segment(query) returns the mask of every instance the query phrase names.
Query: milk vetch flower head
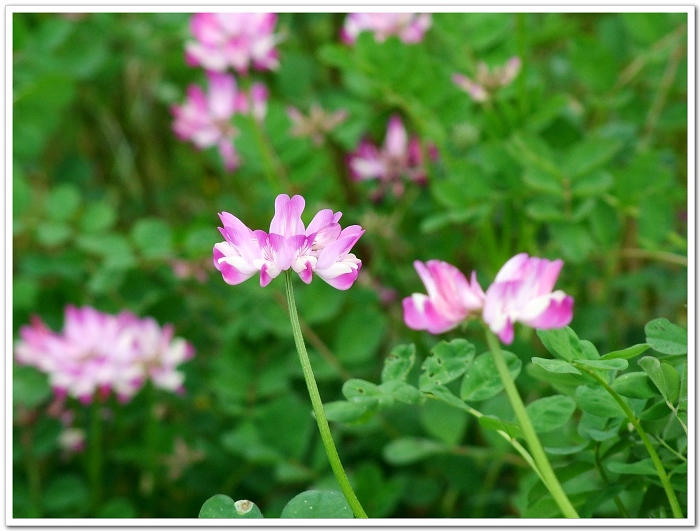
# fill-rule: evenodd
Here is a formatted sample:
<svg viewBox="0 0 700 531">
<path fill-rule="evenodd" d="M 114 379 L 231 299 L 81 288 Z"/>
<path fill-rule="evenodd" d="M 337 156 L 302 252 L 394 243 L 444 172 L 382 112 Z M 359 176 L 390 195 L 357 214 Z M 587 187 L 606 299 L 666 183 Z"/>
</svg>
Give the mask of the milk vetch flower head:
<svg viewBox="0 0 700 531">
<path fill-rule="evenodd" d="M 188 86 L 186 101 L 181 105 L 172 105 L 171 110 L 174 117 L 173 129 L 178 138 L 184 141 L 190 141 L 200 149 L 217 145 L 227 170 L 232 171 L 238 167 L 240 161 L 234 147 L 233 141 L 238 132 L 231 122 L 234 113 L 248 111 L 248 104 L 245 94 L 237 90 L 236 82 L 232 75 L 208 72 L 208 92 L 204 92 L 199 86 L 193 85 Z"/>
<path fill-rule="evenodd" d="M 491 286 L 487 289 L 483 311 L 483 319 L 495 334 L 506 344 L 512 343 L 514 335 L 514 322 L 520 322 L 537 329 L 546 329 L 559 328 L 570 324 L 573 314 L 573 298 L 560 290 L 552 291 L 564 262 L 558 259 L 553 261 L 529 256 L 524 252 L 510 259 L 500 270 Z"/>
<path fill-rule="evenodd" d="M 334 112 L 325 111 L 319 104 L 315 103 L 311 105 L 308 117 L 303 115 L 301 111 L 296 108 L 291 106 L 287 108 L 287 114 L 293 124 L 290 132 L 292 136 L 299 137 L 311 137 L 316 146 L 322 145 L 327 134 L 333 129 L 347 118 L 348 112 L 342 109 Z"/>
<path fill-rule="evenodd" d="M 347 290 L 357 278 L 362 262 L 353 254 L 349 252 L 364 232 L 358 224 L 342 229 L 338 221 L 342 214 L 328 209 L 320 210 L 306 228 L 300 217 L 305 206 L 305 199 L 297 194 L 291 198 L 285 194 L 281 194 L 275 200 L 275 214 L 270 224 L 269 233 L 262 230 L 252 230 L 236 217 L 226 211 L 219 214 L 223 227 L 218 228 L 225 240 L 214 245 L 213 252 L 213 263 L 222 274 L 224 281 L 232 285 L 238 284 L 259 273 L 261 286 L 266 286 L 283 271 L 293 269 L 306 284 L 310 283 L 314 273 L 336 289 Z"/>
<path fill-rule="evenodd" d="M 476 273 L 472 272 L 471 279 L 467 280 L 457 268 L 448 263 L 437 260 L 430 260 L 424 264 L 415 260 L 414 265 L 427 291 L 427 295 L 416 293 L 403 300 L 404 320 L 408 327 L 417 330 L 426 330 L 434 335 L 450 330 L 458 325 L 468 317 L 470 313 L 481 309 L 484 301 L 484 293 L 476 278 Z"/>
<path fill-rule="evenodd" d="M 401 41 L 408 44 L 420 42 L 423 38 L 425 32 L 431 26 L 432 20 L 430 14 L 401 13 L 351 13 L 346 18 L 341 31 L 341 39 L 348 44 L 354 44 L 362 30 L 373 32 L 376 42 L 382 42 L 392 35 L 398 36 Z"/>
<path fill-rule="evenodd" d="M 278 54 L 275 46 L 280 39 L 274 32 L 277 19 L 277 15 L 273 13 L 196 13 L 190 20 L 190 29 L 195 40 L 186 44 L 186 59 L 191 66 L 200 66 L 208 70 L 224 72 L 231 67 L 240 74 L 246 74 L 251 66 L 258 70 L 275 70 L 279 65 Z"/>
<path fill-rule="evenodd" d="M 491 69 L 483 62 L 479 62 L 477 66 L 476 79 L 474 80 L 462 74 L 457 73 L 452 76 L 453 82 L 460 88 L 469 94 L 476 102 L 484 102 L 490 100 L 496 91 L 508 85 L 515 79 L 521 68 L 521 61 L 519 57 L 512 57 L 502 66 Z"/>
<path fill-rule="evenodd" d="M 69 305 L 65 311 L 64 329 L 59 333 L 52 331 L 37 317 L 33 318 L 31 325 L 21 327 L 20 332 L 21 340 L 15 345 L 15 358 L 18 363 L 32 366 L 48 374 L 50 383 L 58 397 L 68 395 L 79 399 L 84 403 L 89 403 L 97 396 L 105 398 L 113 391 L 121 401 L 127 401 L 137 393 L 147 380 L 151 379 L 156 386 L 173 391 L 181 390 L 184 376 L 176 370 L 178 364 L 190 358 L 194 352 L 191 346 L 182 339 L 172 339 L 172 328 L 161 329 L 152 319 L 141 320 L 129 312 L 112 315 L 100 312 L 90 307 L 76 308 Z"/>
<path fill-rule="evenodd" d="M 356 180 L 379 180 L 380 184 L 377 196 L 381 197 L 387 189 L 391 189 L 396 196 L 401 196 L 404 190 L 403 177 L 420 184 L 425 184 L 427 177 L 423 153 L 420 141 L 416 135 L 409 137 L 402 121 L 398 115 L 393 115 L 389 121 L 383 147 L 378 147 L 368 140 L 362 140 L 355 151 L 348 158 L 348 164 L 352 178 Z M 438 155 L 433 145 L 427 147 L 428 154 L 434 160 Z"/>
</svg>

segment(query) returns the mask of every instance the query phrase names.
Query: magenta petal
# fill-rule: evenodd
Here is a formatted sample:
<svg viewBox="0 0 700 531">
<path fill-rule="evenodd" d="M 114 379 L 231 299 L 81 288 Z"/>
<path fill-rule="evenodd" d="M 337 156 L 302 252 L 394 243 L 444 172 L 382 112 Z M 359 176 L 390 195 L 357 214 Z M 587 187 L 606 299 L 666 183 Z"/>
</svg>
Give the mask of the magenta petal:
<svg viewBox="0 0 700 531">
<path fill-rule="evenodd" d="M 265 287 L 271 282 L 272 278 L 268 273 L 267 271 L 268 267 L 267 264 L 263 264 L 260 270 L 260 285 L 261 287 Z"/>
<path fill-rule="evenodd" d="M 362 264 L 358 264 L 357 269 L 345 274 L 340 275 L 332 279 L 321 277 L 324 281 L 333 287 L 340 290 L 345 290 L 349 289 L 357 278 Z"/>
<path fill-rule="evenodd" d="M 527 322 L 528 325 L 539 329 L 547 329 L 560 328 L 566 326 L 571 322 L 573 315 L 573 307 L 574 301 L 573 297 L 567 295 L 560 300 L 554 297 L 551 298 L 550 303 L 544 312 L 534 319 Z"/>
<path fill-rule="evenodd" d="M 498 334 L 499 339 L 505 344 L 510 345 L 514 338 L 514 330 L 513 323 L 508 319 L 504 327 Z"/>
<path fill-rule="evenodd" d="M 301 213 L 304 211 L 305 201 L 302 196 L 296 195 L 290 199 L 288 195 L 284 194 L 279 194 L 275 201 L 275 214 L 270 225 L 270 232 L 284 236 L 292 236 L 304 233 L 304 226 L 301 220 Z"/>
<path fill-rule="evenodd" d="M 307 261 L 303 270 L 298 273 L 302 281 L 306 283 L 306 284 L 310 284 L 312 280 L 313 274 L 313 269 L 311 263 Z"/>
<path fill-rule="evenodd" d="M 219 264 L 219 269 L 225 282 L 230 285 L 236 285 L 241 283 L 251 277 L 255 273 L 247 274 L 247 275 L 242 273 L 232 265 L 224 261 Z"/>
</svg>

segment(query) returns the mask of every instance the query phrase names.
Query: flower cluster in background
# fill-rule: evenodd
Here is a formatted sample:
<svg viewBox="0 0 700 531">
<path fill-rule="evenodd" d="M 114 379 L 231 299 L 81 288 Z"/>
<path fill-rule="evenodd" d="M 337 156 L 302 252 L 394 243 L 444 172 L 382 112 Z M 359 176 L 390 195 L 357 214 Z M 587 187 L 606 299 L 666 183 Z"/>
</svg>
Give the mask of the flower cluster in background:
<svg viewBox="0 0 700 531">
<path fill-rule="evenodd" d="M 374 193 L 375 198 L 381 198 L 389 189 L 397 196 L 401 196 L 404 191 L 403 177 L 420 184 L 424 184 L 427 176 L 424 161 L 423 146 L 416 135 L 409 137 L 403 123 L 397 114 L 390 118 L 383 146 L 378 147 L 367 139 L 361 141 L 357 148 L 348 158 L 348 164 L 352 177 L 357 180 L 379 180 L 381 187 Z M 426 148 L 431 159 L 435 160 L 438 156 L 434 146 L 430 145 Z"/>
<path fill-rule="evenodd" d="M 265 286 L 284 270 L 293 269 L 306 284 L 310 283 L 314 273 L 336 289 L 347 290 L 357 278 L 362 262 L 349 252 L 365 231 L 358 225 L 353 225 L 341 230 L 339 222 L 342 213 L 326 209 L 319 211 L 306 228 L 300 218 L 305 205 L 305 199 L 298 195 L 291 198 L 285 194 L 281 194 L 275 200 L 275 214 L 271 222 L 269 234 L 261 230 L 251 230 L 231 213 L 221 212 L 220 217 L 224 227 L 219 229 L 226 241 L 215 244 L 213 251 L 213 263 L 222 274 L 224 281 L 232 285 L 239 284 L 259 272 L 261 286 Z"/>
<path fill-rule="evenodd" d="M 430 14 L 399 13 L 351 13 L 346 17 L 345 22 L 341 30 L 341 39 L 348 44 L 354 44 L 362 31 L 372 31 L 377 42 L 384 42 L 390 35 L 398 36 L 401 41 L 408 44 L 420 42 L 423 38 L 425 32 L 430 28 L 432 21 Z"/>
<path fill-rule="evenodd" d="M 342 109 L 334 112 L 326 111 L 319 104 L 315 103 L 311 105 L 308 116 L 306 116 L 297 108 L 290 106 L 287 109 L 287 114 L 292 122 L 291 135 L 297 137 L 310 137 L 316 146 L 321 146 L 324 142 L 326 135 L 348 117 L 348 112 Z"/>
<path fill-rule="evenodd" d="M 190 141 L 200 149 L 217 146 L 227 171 L 233 171 L 239 167 L 241 160 L 234 147 L 234 139 L 239 133 L 232 122 L 235 114 L 248 114 L 261 124 L 266 116 L 269 91 L 262 82 L 251 82 L 247 91 L 240 90 L 236 78 L 227 72 L 231 69 L 240 76 L 247 76 L 251 67 L 257 70 L 274 70 L 279 66 L 278 53 L 275 47 L 280 37 L 273 33 L 277 18 L 275 13 L 199 13 L 193 15 L 190 21 L 190 30 L 195 39 L 186 45 L 185 54 L 188 65 L 204 67 L 208 80 L 207 94 L 198 85 L 190 85 L 187 90 L 187 96 L 183 105 L 172 105 L 171 110 L 174 117 L 173 130 L 180 140 Z"/>
<path fill-rule="evenodd" d="M 140 319 L 133 314 L 125 311 L 115 315 L 107 314 L 90 307 L 78 308 L 69 305 L 65 311 L 65 321 L 63 329 L 60 333 L 52 331 L 36 316 L 31 324 L 20 329 L 21 340 L 15 347 L 15 358 L 18 363 L 33 366 L 48 375 L 50 383 L 57 396 L 72 396 L 87 404 L 97 396 L 103 400 L 113 391 L 122 402 L 129 401 L 142 387 L 150 379 L 155 386 L 170 391 L 179 392 L 183 390 L 184 374 L 176 368 L 194 355 L 193 347 L 183 339 L 174 337 L 174 329 L 169 325 L 161 327 L 151 318 Z"/>
<path fill-rule="evenodd" d="M 520 71 L 522 63 L 519 57 L 512 57 L 502 66 L 491 69 L 483 62 L 478 62 L 476 75 L 474 80 L 462 74 L 454 74 L 452 79 L 455 84 L 470 95 L 476 102 L 484 102 L 490 100 L 494 92 L 508 85 L 513 81 Z"/>
<path fill-rule="evenodd" d="M 429 294 L 414 294 L 403 301 L 405 324 L 411 328 L 437 334 L 454 328 L 467 318 L 471 312 L 482 310 L 483 320 L 504 343 L 509 344 L 513 342 L 515 321 L 539 329 L 559 328 L 569 324 L 573 316 L 573 298 L 560 290 L 552 291 L 563 265 L 562 259 L 553 261 L 529 256 L 525 253 L 520 253 L 507 261 L 496 276 L 494 281 L 485 293 L 477 282 L 476 273 L 472 272 L 470 283 L 455 266 L 436 260 L 428 261 L 425 265 L 417 260 L 414 265 Z"/>
</svg>

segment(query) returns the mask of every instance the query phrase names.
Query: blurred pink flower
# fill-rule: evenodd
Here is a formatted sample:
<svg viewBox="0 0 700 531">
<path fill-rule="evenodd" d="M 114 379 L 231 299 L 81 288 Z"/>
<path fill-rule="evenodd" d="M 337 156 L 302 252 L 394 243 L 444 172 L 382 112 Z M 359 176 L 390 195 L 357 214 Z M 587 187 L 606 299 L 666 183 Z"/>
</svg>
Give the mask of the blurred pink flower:
<svg viewBox="0 0 700 531">
<path fill-rule="evenodd" d="M 64 327 L 61 333 L 52 332 L 38 317 L 33 318 L 31 325 L 20 328 L 20 339 L 15 348 L 15 358 L 18 363 L 33 366 L 46 373 L 57 397 L 71 396 L 79 399 L 84 403 L 90 403 L 96 395 L 104 400 L 112 391 L 123 401 L 127 401 L 136 394 L 149 377 L 156 386 L 171 390 L 177 390 L 183 381 L 175 369 L 176 365 L 193 355 L 193 348 L 180 339 L 172 340 L 172 328 L 160 329 L 152 319 L 141 320 L 129 312 L 122 312 L 116 316 L 103 313 L 90 307 L 78 308 L 69 305 L 65 311 Z"/>
<path fill-rule="evenodd" d="M 358 276 L 362 262 L 349 252 L 365 230 L 356 224 L 341 230 L 338 221 L 342 214 L 328 209 L 318 211 L 306 229 L 300 218 L 306 202 L 299 194 L 291 198 L 285 194 L 281 194 L 275 200 L 275 214 L 271 222 L 269 234 L 261 230 L 251 230 L 232 214 L 225 212 L 219 214 L 224 227 L 218 229 L 226 240 L 215 245 L 213 251 L 214 266 L 222 273 L 224 281 L 232 285 L 239 284 L 259 272 L 261 286 L 265 286 L 283 271 L 292 268 L 306 284 L 310 283 L 314 272 L 333 287 L 343 290 L 348 289 Z"/>
<path fill-rule="evenodd" d="M 391 187 L 395 195 L 400 196 L 403 192 L 402 175 L 419 184 L 424 184 L 427 178 L 420 141 L 415 135 L 409 139 L 406 130 L 399 116 L 393 115 L 390 119 L 383 147 L 379 148 L 367 140 L 361 141 L 356 150 L 348 157 L 348 164 L 352 178 L 359 180 L 379 179 L 381 184 L 378 196 L 382 196 L 387 187 Z M 438 156 L 435 147 L 431 145 L 427 148 L 429 156 L 434 160 Z"/>
<path fill-rule="evenodd" d="M 67 427 L 63 429 L 59 435 L 58 440 L 59 447 L 66 453 L 77 453 L 82 452 L 85 448 L 85 433 L 84 429 Z"/>
<path fill-rule="evenodd" d="M 417 330 L 426 330 L 434 335 L 450 330 L 466 319 L 470 312 L 480 310 L 484 302 L 484 293 L 476 278 L 476 273 L 472 272 L 471 281 L 467 280 L 457 268 L 445 262 L 437 260 L 430 260 L 424 264 L 415 260 L 414 265 L 427 291 L 427 295 L 416 293 L 409 297 L 403 299 L 404 321 L 408 327 Z"/>
<path fill-rule="evenodd" d="M 287 114 L 292 123 L 291 135 L 297 137 L 311 137 L 315 145 L 319 146 L 323 144 L 325 136 L 333 129 L 347 118 L 348 112 L 342 109 L 334 112 L 328 112 L 323 109 L 316 103 L 311 105 L 308 117 L 303 115 L 299 110 L 291 106 L 287 108 Z"/>
<path fill-rule="evenodd" d="M 519 57 L 511 57 L 503 66 L 493 68 L 491 71 L 484 62 L 479 62 L 477 66 L 476 80 L 473 80 L 461 74 L 454 74 L 452 77 L 453 82 L 459 87 L 465 91 L 477 102 L 484 102 L 490 99 L 495 91 L 510 84 L 515 78 L 519 72 L 521 67 L 521 61 Z"/>
<path fill-rule="evenodd" d="M 251 115 L 259 122 L 263 122 L 267 112 L 267 102 L 269 98 L 269 92 L 266 86 L 263 83 L 257 82 L 250 87 L 249 96 L 251 103 Z"/>
<path fill-rule="evenodd" d="M 563 266 L 563 260 L 552 261 L 529 256 L 524 252 L 513 257 L 502 267 L 491 286 L 487 289 L 483 312 L 483 319 L 505 344 L 512 343 L 514 335 L 513 324 L 518 321 L 537 329 L 559 328 L 569 324 L 572 318 L 574 301 L 572 297 L 559 290 L 551 292 Z"/>
<path fill-rule="evenodd" d="M 236 83 L 234 76 L 211 72 L 207 74 L 209 82 L 209 91 L 205 94 L 199 86 L 190 85 L 187 90 L 187 98 L 183 106 L 173 105 L 171 111 L 174 117 L 173 129 L 176 135 L 183 141 L 189 140 L 201 149 L 217 145 L 227 170 L 232 171 L 238 167 L 240 161 L 233 144 L 233 139 L 239 133 L 232 124 L 231 119 L 236 112 L 247 112 L 248 104 L 245 95 L 237 90 Z"/>
<path fill-rule="evenodd" d="M 278 16 L 273 13 L 196 13 L 190 20 L 190 29 L 195 40 L 186 44 L 186 59 L 191 66 L 200 66 L 208 70 L 223 72 L 230 67 L 234 69 L 240 74 L 246 74 L 251 66 L 258 70 L 274 70 L 279 66 L 278 55 L 275 47 L 280 38 L 273 33 Z"/>
<path fill-rule="evenodd" d="M 405 43 L 416 43 L 421 41 L 426 30 L 431 26 L 432 20 L 430 14 L 401 13 L 351 13 L 346 17 L 344 25 L 341 29 L 341 39 L 348 44 L 354 44 L 360 32 L 365 31 L 373 31 L 376 42 L 382 42 L 392 35 L 396 35 Z"/>
</svg>

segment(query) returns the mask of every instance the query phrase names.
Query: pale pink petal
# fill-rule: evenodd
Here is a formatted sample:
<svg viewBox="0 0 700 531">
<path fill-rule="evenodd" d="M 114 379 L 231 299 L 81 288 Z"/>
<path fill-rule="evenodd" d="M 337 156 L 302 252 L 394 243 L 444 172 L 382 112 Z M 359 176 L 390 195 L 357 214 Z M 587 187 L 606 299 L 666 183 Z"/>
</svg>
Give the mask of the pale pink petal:
<svg viewBox="0 0 700 531">
<path fill-rule="evenodd" d="M 400 158 L 407 155 L 408 139 L 406 130 L 401 120 L 397 115 L 393 115 L 390 119 L 385 140 L 385 149 L 387 153 L 395 157 Z"/>
</svg>

